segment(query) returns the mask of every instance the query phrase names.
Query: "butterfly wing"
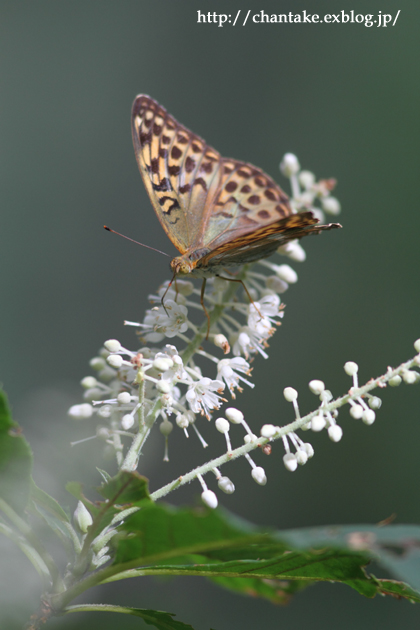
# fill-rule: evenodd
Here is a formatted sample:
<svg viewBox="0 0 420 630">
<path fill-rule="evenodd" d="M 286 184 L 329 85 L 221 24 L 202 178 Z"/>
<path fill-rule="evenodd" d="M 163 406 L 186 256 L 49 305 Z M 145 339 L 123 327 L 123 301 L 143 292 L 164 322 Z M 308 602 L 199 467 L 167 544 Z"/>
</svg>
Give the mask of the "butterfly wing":
<svg viewBox="0 0 420 630">
<path fill-rule="evenodd" d="M 199 259 L 196 264 L 196 269 L 206 269 L 248 263 L 270 256 L 280 246 L 291 240 L 298 239 L 309 234 L 317 234 L 325 230 L 340 228 L 340 224 L 317 225 L 318 221 L 310 211 L 298 214 L 294 214 L 271 224 L 227 242 L 213 249 L 207 254 Z"/>
<path fill-rule="evenodd" d="M 182 255 L 199 241 L 203 223 L 202 218 L 205 208 L 209 206 L 209 199 L 213 198 L 219 186 L 221 156 L 199 137 L 180 124 L 161 106 L 147 95 L 140 95 L 135 98 L 132 110 L 132 131 L 135 153 L 143 181 L 157 215 L 167 235 Z"/>
</svg>

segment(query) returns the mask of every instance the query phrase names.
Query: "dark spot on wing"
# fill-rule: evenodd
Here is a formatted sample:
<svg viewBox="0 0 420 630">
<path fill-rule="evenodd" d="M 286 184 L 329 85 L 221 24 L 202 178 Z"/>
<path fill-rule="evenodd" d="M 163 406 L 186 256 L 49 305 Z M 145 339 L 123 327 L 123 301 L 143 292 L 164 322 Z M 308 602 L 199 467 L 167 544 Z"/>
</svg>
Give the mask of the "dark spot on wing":
<svg viewBox="0 0 420 630">
<path fill-rule="evenodd" d="M 250 192 L 251 191 L 251 187 L 248 185 L 244 185 L 241 189 L 241 193 L 244 193 L 245 194 Z"/>
<path fill-rule="evenodd" d="M 179 159 L 181 156 L 182 155 L 182 151 L 177 146 L 173 146 L 171 150 L 171 156 L 175 159 Z"/>
<path fill-rule="evenodd" d="M 262 218 L 262 219 L 266 219 L 270 217 L 270 212 L 266 210 L 261 210 L 258 212 L 258 216 Z"/>
<path fill-rule="evenodd" d="M 203 190 L 207 191 L 207 186 L 205 181 L 203 178 L 199 177 L 194 180 L 194 184 L 192 185 L 201 185 L 203 189 Z"/>
<path fill-rule="evenodd" d="M 191 187 L 191 185 L 189 184 L 185 184 L 185 185 L 180 187 L 179 190 L 179 192 L 183 194 L 190 191 Z"/>
<path fill-rule="evenodd" d="M 253 204 L 251 205 L 256 205 L 260 203 L 260 197 L 257 195 L 253 195 L 248 198 L 248 203 Z"/>
<path fill-rule="evenodd" d="M 188 156 L 185 161 L 185 169 L 187 173 L 189 173 L 193 171 L 196 165 L 196 163 L 194 159 L 189 156 Z"/>
<path fill-rule="evenodd" d="M 168 167 L 168 171 L 171 176 L 175 176 L 179 174 L 180 170 L 180 166 L 178 165 L 173 165 Z"/>
<path fill-rule="evenodd" d="M 231 181 L 226 184 L 225 188 L 227 192 L 233 192 L 235 191 L 237 187 L 237 183 L 233 181 Z"/>
</svg>

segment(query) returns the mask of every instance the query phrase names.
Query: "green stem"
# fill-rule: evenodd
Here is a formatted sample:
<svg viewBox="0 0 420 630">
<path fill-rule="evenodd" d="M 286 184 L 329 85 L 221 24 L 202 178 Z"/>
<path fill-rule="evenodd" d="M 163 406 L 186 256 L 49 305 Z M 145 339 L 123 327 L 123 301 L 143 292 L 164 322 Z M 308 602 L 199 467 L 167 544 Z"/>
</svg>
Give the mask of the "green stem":
<svg viewBox="0 0 420 630">
<path fill-rule="evenodd" d="M 236 282 L 231 282 L 223 295 L 223 304 L 216 304 L 210 312 L 210 327 L 217 322 L 223 314 L 226 307 L 226 303 L 230 303 L 233 297 L 238 290 L 240 285 Z M 207 319 L 201 326 L 198 331 L 189 344 L 180 354 L 185 366 L 203 342 L 207 335 L 208 329 Z M 248 268 L 248 265 L 244 265 L 240 272 L 235 277 L 235 279 L 243 279 Z"/>
<path fill-rule="evenodd" d="M 155 401 L 154 406 L 145 419 L 144 418 L 141 426 L 140 426 L 139 431 L 134 438 L 129 450 L 120 469 L 130 472 L 137 469 L 139 459 L 142 448 L 149 434 L 159 412 L 162 406 L 162 402 L 160 398 Z"/>
<path fill-rule="evenodd" d="M 215 468 L 240 457 L 254 449 L 261 447 L 271 441 L 280 439 L 284 436 L 299 429 L 313 419 L 319 413 L 320 408 L 319 408 L 294 421 L 282 427 L 278 427 L 276 434 L 271 438 L 260 437 L 256 441 L 251 442 L 224 454 L 213 460 L 205 464 L 194 469 L 188 473 L 179 477 L 151 494 L 150 497 L 154 502 L 160 499 L 172 491 L 194 480 L 199 474 L 203 475 Z M 356 389 L 351 389 L 349 393 L 333 401 L 322 407 L 322 412 L 331 412 L 341 407 L 349 402 L 363 396 L 375 388 L 383 386 L 393 377 L 401 374 L 410 369 L 419 365 L 418 355 L 412 359 L 376 378 L 369 381 L 364 385 Z"/>
</svg>

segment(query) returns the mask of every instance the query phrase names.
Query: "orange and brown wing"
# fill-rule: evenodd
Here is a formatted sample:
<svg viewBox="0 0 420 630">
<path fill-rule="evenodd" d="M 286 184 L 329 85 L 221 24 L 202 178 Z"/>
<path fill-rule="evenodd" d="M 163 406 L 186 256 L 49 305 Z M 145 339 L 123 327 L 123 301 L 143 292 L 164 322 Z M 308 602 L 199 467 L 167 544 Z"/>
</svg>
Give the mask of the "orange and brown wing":
<svg viewBox="0 0 420 630">
<path fill-rule="evenodd" d="M 202 219 L 205 207 L 208 207 L 208 199 L 214 197 L 219 185 L 221 156 L 200 138 L 180 124 L 161 106 L 147 95 L 140 95 L 135 98 L 132 110 L 132 131 L 135 153 L 142 178 L 156 213 L 169 238 L 181 253 L 185 253 L 199 239 L 203 224 Z"/>
<path fill-rule="evenodd" d="M 270 256 L 280 246 L 291 240 L 298 239 L 309 234 L 318 234 L 322 231 L 340 228 L 340 224 L 317 225 L 318 221 L 310 211 L 291 215 L 283 219 L 227 242 L 212 250 L 197 261 L 196 269 L 245 264 Z"/>
</svg>

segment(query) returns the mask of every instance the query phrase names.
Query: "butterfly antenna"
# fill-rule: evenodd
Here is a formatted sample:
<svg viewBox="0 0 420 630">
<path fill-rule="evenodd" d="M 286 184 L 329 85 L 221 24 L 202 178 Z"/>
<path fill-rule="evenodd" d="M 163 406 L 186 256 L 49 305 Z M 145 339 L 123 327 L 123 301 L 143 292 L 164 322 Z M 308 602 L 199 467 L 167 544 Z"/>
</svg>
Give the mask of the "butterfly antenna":
<svg viewBox="0 0 420 630">
<path fill-rule="evenodd" d="M 136 244 L 138 244 L 144 247 L 149 249 L 166 256 L 171 257 L 168 254 L 157 249 L 139 242 L 114 230 L 104 225 L 104 229 L 108 231 L 118 235 Z"/>
</svg>

